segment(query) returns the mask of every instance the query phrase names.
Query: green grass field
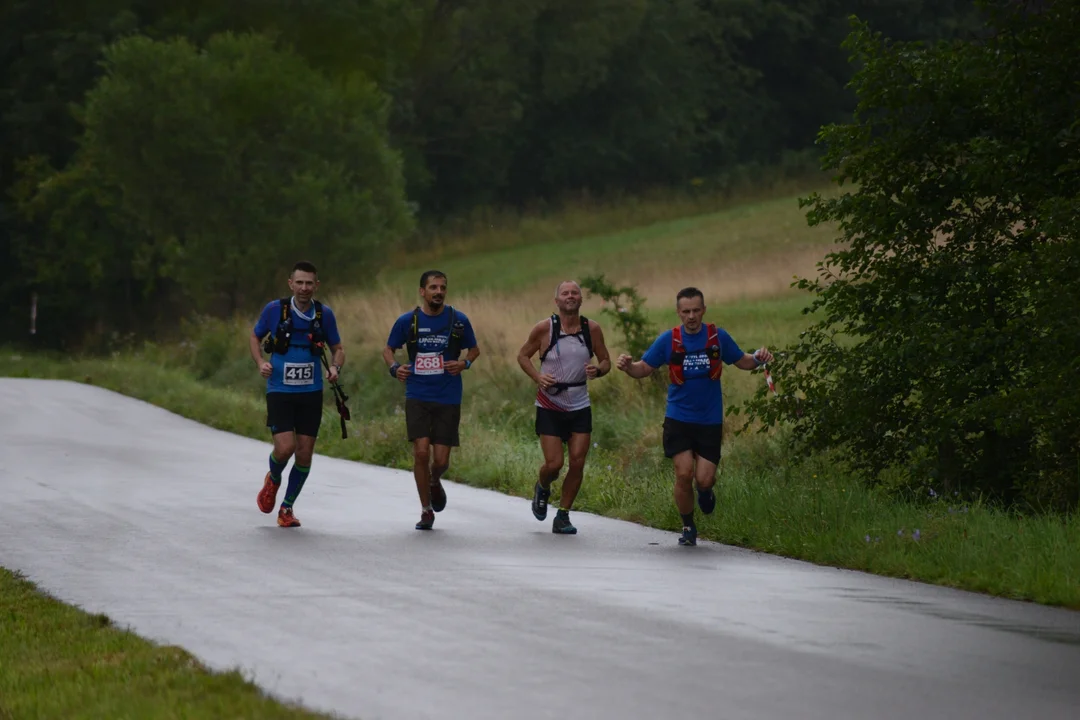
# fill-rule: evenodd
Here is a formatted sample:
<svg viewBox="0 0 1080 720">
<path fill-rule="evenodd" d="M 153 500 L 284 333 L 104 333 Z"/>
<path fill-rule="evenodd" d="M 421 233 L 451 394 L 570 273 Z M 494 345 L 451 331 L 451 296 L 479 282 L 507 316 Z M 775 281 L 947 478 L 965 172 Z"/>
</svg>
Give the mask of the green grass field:
<svg viewBox="0 0 1080 720">
<path fill-rule="evenodd" d="M 789 288 L 794 275 L 811 275 L 833 240 L 827 228 L 807 229 L 793 196 L 623 232 L 441 257 L 411 264 L 403 259 L 364 290 L 338 289 L 324 298 L 336 312 L 349 355 L 343 379 L 354 412 L 348 440 L 339 439 L 336 411 L 327 403 L 318 453 L 405 469 L 412 463 L 401 416 L 403 389 L 388 377 L 378 355 L 394 317 L 414 305 L 419 273 L 433 264 L 449 274 L 450 302 L 470 314 L 484 354 L 467 377 L 462 417 L 462 447 L 454 453 L 448 479 L 529 498 L 541 457 L 532 428 L 534 388 L 513 360 L 532 323 L 550 313 L 552 292 L 559 280 L 601 271 L 617 284 L 634 283 L 646 297 L 656 331 L 676 323 L 672 299 L 680 286 L 695 285 L 706 291 L 709 318 L 729 330 L 743 348 L 776 347 L 794 339 L 809 321 L 801 312 L 808 299 Z M 1002 512 L 970 498 L 936 497 L 906 503 L 871 490 L 841 464 L 825 456 L 792 457 L 780 433 L 736 435 L 726 427 L 716 514 L 699 518 L 699 536 L 808 561 L 1080 609 L 1080 522 L 1075 518 L 1025 517 Z M 91 383 L 136 397 L 211 426 L 265 440 L 262 384 L 247 355 L 246 339 L 253 317 L 190 324 L 184 344 L 125 348 L 108 357 L 65 357 L 0 350 L 0 375 L 59 378 Z M 592 386 L 596 448 L 591 451 L 576 508 L 676 531 L 681 524 L 671 499 L 671 469 L 659 449 L 664 386 L 614 373 Z M 728 368 L 723 375 L 725 403 L 737 403 L 764 385 L 761 375 Z M 34 683 L 0 668 L 0 691 L 15 687 L 15 701 L 34 708 Z M 93 663 L 97 645 L 62 642 L 64 630 L 57 628 L 57 644 L 47 651 L 59 656 L 73 648 L 71 663 Z M 73 623 L 79 633 L 92 621 L 56 605 L 35 604 L 33 613 L 49 614 L 55 624 Z M 620 352 L 622 340 L 595 298 L 588 299 L 584 312 L 604 324 L 613 352 Z M 22 593 L 23 603 L 42 603 L 26 588 L 5 577 L 4 593 Z M 203 679 L 233 689 L 238 703 L 251 696 L 239 680 Z M 131 636 L 116 637 L 133 656 L 153 652 Z M 81 693 L 75 680 L 64 680 L 72 698 Z M 29 636 L 23 634 L 4 644 L 18 648 Z M 317 462 L 310 481 L 318 483 Z M 182 716 L 201 717 L 193 708 Z"/>
<path fill-rule="evenodd" d="M 329 718 L 269 699 L 259 689 L 236 672 L 214 674 L 179 647 L 155 645 L 114 626 L 106 616 L 86 613 L 46 596 L 22 577 L 0 568 L 0 718 L 7 720 L 42 718 L 132 720 L 198 718 L 263 719 L 282 718 Z"/>
</svg>

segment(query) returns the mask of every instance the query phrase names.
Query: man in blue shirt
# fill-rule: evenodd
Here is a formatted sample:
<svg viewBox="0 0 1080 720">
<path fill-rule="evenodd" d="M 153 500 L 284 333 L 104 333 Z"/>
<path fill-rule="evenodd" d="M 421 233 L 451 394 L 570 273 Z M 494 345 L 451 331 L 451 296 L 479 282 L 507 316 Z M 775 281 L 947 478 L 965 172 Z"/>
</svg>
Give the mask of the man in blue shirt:
<svg viewBox="0 0 1080 720">
<path fill-rule="evenodd" d="M 406 402 L 405 406 L 407 437 L 413 443 L 414 475 L 421 506 L 421 518 L 415 527 L 420 530 L 432 529 L 435 513 L 444 509 L 447 499 L 440 479 L 448 467 L 451 448 L 459 445 L 460 410 L 463 391 L 462 372 L 469 369 L 480 353 L 471 323 L 465 314 L 445 304 L 447 289 L 447 276 L 439 270 L 428 270 L 421 275 L 419 289 L 421 305 L 397 318 L 391 330 L 382 354 L 391 376 L 405 384 Z M 404 365 L 396 361 L 394 353 L 403 346 L 407 348 L 408 362 Z M 459 359 L 463 350 L 467 351 L 465 360 Z"/>
<path fill-rule="evenodd" d="M 295 457 L 284 499 L 279 509 L 277 522 L 280 527 L 299 527 L 300 523 L 293 513 L 293 506 L 309 474 L 316 440 L 322 419 L 323 389 L 321 345 L 329 346 L 332 353 L 332 365 L 326 369 L 328 381 L 336 382 L 346 358 L 334 315 L 329 307 L 313 299 L 319 284 L 316 266 L 303 260 L 295 264 L 288 281 L 292 297 L 272 301 L 265 306 L 249 337 L 250 353 L 262 377 L 266 378 L 267 425 L 273 437 L 273 449 L 269 458 L 269 469 L 257 498 L 258 508 L 265 513 L 272 512 L 282 480 L 282 474 L 290 458 Z M 263 350 L 270 353 L 269 362 L 263 358 Z"/>
<path fill-rule="evenodd" d="M 670 380 L 663 431 L 664 455 L 673 460 L 675 474 L 674 499 L 683 521 L 683 530 L 679 545 L 696 545 L 697 530 L 694 518 L 694 485 L 696 480 L 699 505 L 704 513 L 710 514 L 715 506 L 715 474 L 721 455 L 723 403 L 720 379 L 723 363 L 745 370 L 753 370 L 774 358 L 764 346 L 751 355 L 742 351 L 726 331 L 702 322 L 705 311 L 704 297 L 700 290 L 691 287 L 680 290 L 675 301 L 681 325 L 660 335 L 639 361 L 633 363 L 630 355 L 622 354 L 617 361 L 617 368 L 636 378 L 646 377 L 662 366 L 667 366 Z"/>
</svg>

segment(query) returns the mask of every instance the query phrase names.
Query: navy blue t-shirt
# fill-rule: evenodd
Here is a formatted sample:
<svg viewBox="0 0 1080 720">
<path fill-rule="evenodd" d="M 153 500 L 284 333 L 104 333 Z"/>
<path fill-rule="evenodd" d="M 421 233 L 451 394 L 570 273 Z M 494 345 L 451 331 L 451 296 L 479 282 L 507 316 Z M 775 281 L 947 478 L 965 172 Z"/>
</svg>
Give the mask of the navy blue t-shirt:
<svg viewBox="0 0 1080 720">
<path fill-rule="evenodd" d="M 709 377 L 710 361 L 705 351 L 708 335 L 704 323 L 696 334 L 690 334 L 682 327 L 682 336 L 685 355 L 683 363 L 684 383 L 680 385 L 671 383 L 668 390 L 666 416 L 682 422 L 701 424 L 719 424 L 723 422 L 723 402 L 720 379 L 713 380 Z M 641 359 L 652 368 L 666 368 L 671 356 L 673 330 L 667 330 L 658 337 Z M 717 333 L 721 348 L 721 358 L 724 363 L 730 365 L 741 359 L 745 354 L 725 330 L 718 328 Z"/>
<path fill-rule="evenodd" d="M 293 330 L 289 347 L 284 355 L 272 353 L 270 359 L 273 370 L 267 381 L 267 393 L 281 392 L 290 393 L 315 392 L 323 389 L 323 373 L 320 356 L 312 353 L 311 343 L 308 337 L 314 318 L 315 310 L 313 303 L 304 316 L 292 305 L 290 310 Z M 281 317 L 281 300 L 274 300 L 266 305 L 253 329 L 255 335 L 261 339 L 267 335 L 276 333 Z M 328 347 L 341 343 L 335 317 L 329 306 L 323 304 L 322 326 Z"/>
<path fill-rule="evenodd" d="M 406 397 L 436 403 L 458 405 L 462 403 L 463 385 L 461 375 L 450 375 L 443 370 L 446 360 L 460 359 L 450 357 L 447 351 L 450 337 L 450 308 L 445 306 L 438 315 L 431 316 L 421 310 L 418 316 L 418 328 L 417 357 L 411 368 L 411 374 L 406 381 Z M 404 346 L 408 340 L 412 324 L 413 310 L 401 315 L 392 326 L 387 342 L 388 347 L 396 350 Z M 471 323 L 464 313 L 456 310 L 456 321 L 463 323 L 462 351 L 475 347 L 477 343 Z"/>
</svg>

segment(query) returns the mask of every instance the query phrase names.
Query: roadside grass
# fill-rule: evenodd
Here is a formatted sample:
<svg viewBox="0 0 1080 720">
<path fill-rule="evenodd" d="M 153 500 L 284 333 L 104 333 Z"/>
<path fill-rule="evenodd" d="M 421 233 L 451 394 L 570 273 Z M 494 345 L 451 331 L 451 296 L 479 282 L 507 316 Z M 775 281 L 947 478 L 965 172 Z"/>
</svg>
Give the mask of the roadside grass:
<svg viewBox="0 0 1080 720">
<path fill-rule="evenodd" d="M 107 616 L 88 613 L 47 596 L 20 575 L 0 569 L 0 718 L 109 718 L 114 720 L 153 718 L 259 718 L 331 718 L 271 699 L 237 671 L 217 673 L 205 668 L 181 647 L 157 645 L 114 626 Z"/>
</svg>

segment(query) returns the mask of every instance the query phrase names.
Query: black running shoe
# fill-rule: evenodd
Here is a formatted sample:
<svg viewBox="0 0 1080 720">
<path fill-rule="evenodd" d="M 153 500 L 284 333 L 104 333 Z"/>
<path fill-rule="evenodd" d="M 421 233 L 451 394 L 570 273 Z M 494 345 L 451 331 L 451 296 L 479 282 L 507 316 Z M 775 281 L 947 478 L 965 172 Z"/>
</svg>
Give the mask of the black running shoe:
<svg viewBox="0 0 1080 720">
<path fill-rule="evenodd" d="M 696 546 L 697 532 L 696 527 L 683 527 L 682 535 L 679 540 L 679 545 L 688 546 Z"/>
<path fill-rule="evenodd" d="M 577 530 L 571 523 L 569 517 L 568 512 L 559 509 L 554 519 L 552 528 L 552 532 L 556 534 L 576 534 Z"/>
<path fill-rule="evenodd" d="M 431 506 L 434 512 L 441 512 L 446 506 L 447 499 L 445 491 L 440 481 L 430 485 Z"/>
<path fill-rule="evenodd" d="M 534 497 L 532 503 L 532 511 L 536 519 L 540 521 L 546 520 L 548 500 L 550 493 L 550 489 L 546 490 L 537 482 L 534 488 Z"/>
<path fill-rule="evenodd" d="M 707 489 L 709 490 L 698 492 L 698 504 L 703 513 L 707 514 L 711 514 L 715 508 L 716 502 L 716 497 L 712 488 Z"/>
</svg>

